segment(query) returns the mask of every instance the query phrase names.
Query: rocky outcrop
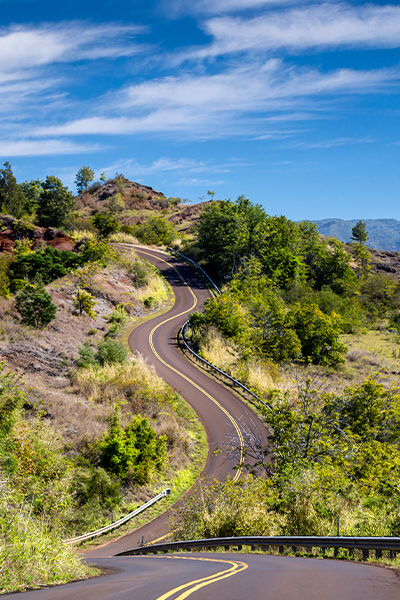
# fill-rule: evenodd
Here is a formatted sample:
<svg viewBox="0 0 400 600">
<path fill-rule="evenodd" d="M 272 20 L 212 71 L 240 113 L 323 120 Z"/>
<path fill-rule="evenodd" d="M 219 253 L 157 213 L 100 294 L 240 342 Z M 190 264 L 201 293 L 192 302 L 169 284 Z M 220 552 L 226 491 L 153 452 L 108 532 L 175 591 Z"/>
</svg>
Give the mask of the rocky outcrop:
<svg viewBox="0 0 400 600">
<path fill-rule="evenodd" d="M 17 240 L 27 239 L 32 242 L 31 247 L 34 251 L 43 243 L 59 250 L 73 250 L 75 244 L 74 240 L 63 232 L 53 228 L 43 228 L 34 226 L 30 223 L 18 220 L 11 216 L 4 215 L 0 215 L 0 252 L 6 252 L 10 253 L 14 248 Z"/>
</svg>

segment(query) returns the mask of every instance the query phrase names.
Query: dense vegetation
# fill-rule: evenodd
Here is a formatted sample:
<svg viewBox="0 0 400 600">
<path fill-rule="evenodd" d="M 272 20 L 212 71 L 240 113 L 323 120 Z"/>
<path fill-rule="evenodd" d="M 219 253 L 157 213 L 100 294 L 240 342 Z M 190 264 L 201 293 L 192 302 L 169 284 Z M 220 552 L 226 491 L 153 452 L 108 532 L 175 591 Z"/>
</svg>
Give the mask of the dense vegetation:
<svg viewBox="0 0 400 600">
<path fill-rule="evenodd" d="M 246 449 L 245 465 L 250 475 L 239 483 L 204 482 L 175 514 L 173 526 L 175 538 L 186 538 L 252 534 L 311 535 L 334 535 L 339 516 L 343 535 L 400 535 L 400 487 L 400 389 L 373 372 L 366 380 L 334 391 L 329 379 L 331 372 L 339 372 L 347 351 L 342 339 L 342 333 L 353 334 L 377 327 L 390 329 L 394 344 L 399 341 L 400 285 L 390 274 L 370 274 L 366 226 L 361 220 L 352 228 L 353 244 L 346 247 L 335 239 L 322 239 L 311 222 L 294 223 L 283 217 L 271 217 L 241 196 L 236 202 L 228 201 L 210 203 L 203 211 L 195 239 L 186 249 L 205 264 L 223 288 L 222 295 L 207 301 L 203 313 L 190 316 L 192 343 L 209 358 L 213 346 L 219 346 L 219 356 L 230 354 L 230 368 L 249 385 L 251 369 L 256 365 L 270 375 L 254 388 L 261 400 L 254 403 L 271 432 L 268 446 L 263 447 L 256 436 L 242 428 Z M 233 435 L 220 444 L 220 449 L 240 462 L 241 450 L 238 437 Z"/>
</svg>

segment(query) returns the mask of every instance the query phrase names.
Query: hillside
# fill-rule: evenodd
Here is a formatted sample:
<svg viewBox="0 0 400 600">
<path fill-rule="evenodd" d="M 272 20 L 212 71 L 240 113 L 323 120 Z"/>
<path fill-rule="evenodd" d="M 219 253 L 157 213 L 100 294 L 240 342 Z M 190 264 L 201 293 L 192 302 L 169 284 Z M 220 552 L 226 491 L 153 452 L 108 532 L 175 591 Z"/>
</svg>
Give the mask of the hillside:
<svg viewBox="0 0 400 600">
<path fill-rule="evenodd" d="M 368 246 L 374 249 L 390 251 L 400 251 L 400 221 L 393 219 L 364 219 L 368 233 Z M 351 241 L 351 235 L 352 229 L 356 224 L 359 219 L 349 220 L 345 220 L 332 218 L 332 219 L 319 220 L 313 221 L 317 226 L 319 233 L 328 237 L 335 237 L 341 241 L 347 243 Z"/>
</svg>

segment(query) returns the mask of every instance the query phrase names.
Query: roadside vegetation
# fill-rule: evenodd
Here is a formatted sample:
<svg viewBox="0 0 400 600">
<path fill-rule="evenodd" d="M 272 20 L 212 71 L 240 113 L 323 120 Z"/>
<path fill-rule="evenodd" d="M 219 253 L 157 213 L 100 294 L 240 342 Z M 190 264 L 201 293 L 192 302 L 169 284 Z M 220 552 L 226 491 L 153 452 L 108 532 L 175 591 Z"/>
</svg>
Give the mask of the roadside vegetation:
<svg viewBox="0 0 400 600">
<path fill-rule="evenodd" d="M 369 251 L 366 245 L 368 234 L 361 220 L 353 229 L 353 243 L 346 247 L 335 239 L 322 239 L 310 222 L 294 223 L 283 217 L 270 217 L 260 208 L 241 196 L 237 201 L 219 201 L 205 206 L 193 240 L 183 250 L 202 264 L 223 288 L 222 295 L 207 301 L 203 313 L 191 315 L 189 336 L 194 349 L 208 360 L 247 384 L 262 400 L 253 404 L 271 431 L 269 446 L 261 446 L 256 436 L 243 429 L 248 476 L 239 483 L 203 482 L 174 516 L 172 529 L 176 539 L 245 535 L 335 535 L 338 516 L 341 535 L 359 535 L 398 536 L 400 500 L 399 475 L 400 412 L 399 359 L 400 283 L 392 274 L 371 272 Z M 233 433 L 218 448 L 239 462 L 240 452 L 239 441 Z"/>
<path fill-rule="evenodd" d="M 245 430 L 247 474 L 238 483 L 202 482 L 174 515 L 172 528 L 176 538 L 253 534 L 334 535 L 338 516 L 343 535 L 400 535 L 399 441 L 400 392 L 396 384 L 400 370 L 400 282 L 390 273 L 372 271 L 368 235 L 362 220 L 353 229 L 353 242 L 346 246 L 334 238 L 322 239 L 311 222 L 294 223 L 282 216 L 271 216 L 245 198 L 205 203 L 193 235 L 177 234 L 176 222 L 190 232 L 189 213 L 177 216 L 183 201 L 128 181 L 122 174 L 95 182 L 91 167 L 80 168 L 76 181 L 80 196 L 76 197 L 54 176 L 17 184 L 8 162 L 0 172 L 1 233 L 8 232 L 6 251 L 0 256 L 0 590 L 20 590 L 87 576 L 92 573 L 61 541 L 115 521 L 166 487 L 173 487 L 172 499 L 189 487 L 201 469 L 206 438 L 195 416 L 175 391 L 166 386 L 142 357 L 129 355 L 121 337 L 136 322 L 168 307 L 172 292 L 156 270 L 134 254 L 110 243 L 173 245 L 202 265 L 224 290 L 222 295 L 207 302 L 203 314 L 194 313 L 190 320 L 190 339 L 195 351 L 248 385 L 262 400 L 255 408 L 272 432 L 269 447 L 263 447 Z M 49 227 L 60 227 L 71 250 L 59 250 L 37 239 Z M 215 449 L 239 459 L 238 440 L 232 434 Z"/>
<path fill-rule="evenodd" d="M 133 357 L 121 340 L 121 334 L 133 327 L 136 321 L 168 307 L 172 300 L 170 287 L 154 268 L 131 252 L 111 246 L 106 224 L 118 241 L 133 240 L 130 234 L 112 226 L 119 200 L 108 205 L 104 219 L 76 219 L 68 203 L 72 195 L 51 177 L 44 182 L 28 182 L 18 187 L 15 202 L 26 203 L 18 213 L 10 202 L 2 209 L 23 218 L 18 220 L 5 217 L 3 228 L 11 226 L 12 249 L 0 255 L 0 441 L 0 590 L 5 592 L 49 585 L 96 574 L 95 570 L 81 563 L 74 549 L 63 544 L 64 540 L 106 525 L 130 512 L 166 487 L 172 488 L 171 498 L 177 499 L 193 482 L 202 468 L 206 444 L 205 435 L 194 414 L 182 399 L 157 376 L 153 367 L 140 356 Z M 58 202 L 65 193 L 66 211 L 62 218 L 65 230 L 74 222 L 74 251 L 61 250 L 35 242 L 37 227 L 33 224 L 45 210 L 39 207 L 45 196 L 50 216 L 53 201 Z M 163 220 L 153 219 L 148 230 L 164 236 Z M 90 173 L 82 172 L 82 194 L 89 184 Z M 15 184 L 9 164 L 6 169 L 7 183 Z M 134 521 L 124 529 L 136 527 Z M 152 242 L 160 243 L 156 235 Z"/>
</svg>

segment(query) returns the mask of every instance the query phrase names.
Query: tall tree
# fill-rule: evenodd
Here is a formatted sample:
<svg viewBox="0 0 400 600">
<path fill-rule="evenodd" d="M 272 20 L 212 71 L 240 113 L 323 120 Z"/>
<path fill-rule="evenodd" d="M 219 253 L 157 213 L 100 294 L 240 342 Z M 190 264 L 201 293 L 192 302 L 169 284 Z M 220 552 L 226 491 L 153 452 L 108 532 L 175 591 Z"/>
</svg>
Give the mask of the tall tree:
<svg viewBox="0 0 400 600">
<path fill-rule="evenodd" d="M 87 191 L 88 187 L 88 184 L 92 182 L 94 178 L 94 171 L 88 166 L 82 166 L 78 171 L 76 177 L 75 182 L 78 192 L 81 193 Z"/>
<path fill-rule="evenodd" d="M 366 229 L 366 223 L 361 220 L 360 219 L 352 229 L 352 232 L 351 239 L 359 243 L 360 244 L 365 244 L 365 243 L 368 239 L 368 233 Z"/>
<path fill-rule="evenodd" d="M 75 200 L 73 194 L 69 191 L 67 187 L 62 184 L 61 180 L 54 176 L 47 176 L 45 181 L 42 186 L 43 190 L 39 197 L 39 202 L 37 212 L 38 221 L 40 225 L 46 227 L 51 226 L 56 227 L 62 225 L 65 220 L 75 206 Z"/>
<path fill-rule="evenodd" d="M 11 166 L 8 162 L 6 162 L 3 169 L 0 170 L 0 206 L 1 212 L 10 214 L 17 218 L 21 218 L 25 211 L 25 206 L 26 200 L 23 192 L 18 185 L 16 179 L 12 173 Z"/>
</svg>

